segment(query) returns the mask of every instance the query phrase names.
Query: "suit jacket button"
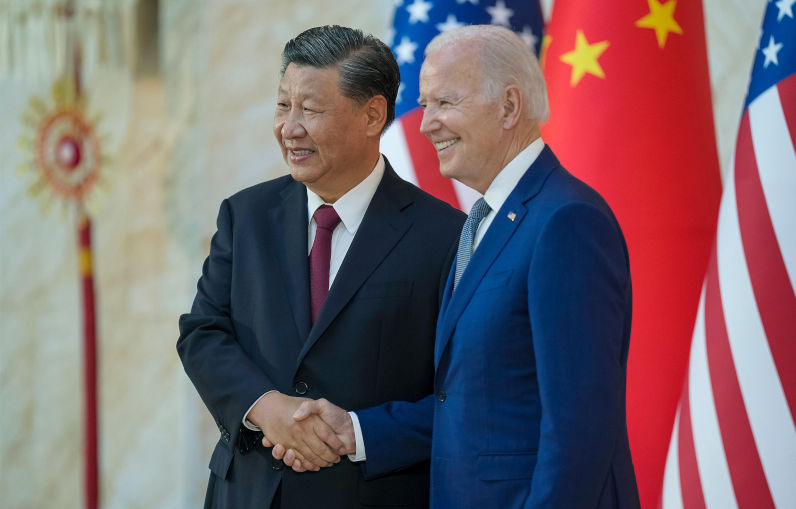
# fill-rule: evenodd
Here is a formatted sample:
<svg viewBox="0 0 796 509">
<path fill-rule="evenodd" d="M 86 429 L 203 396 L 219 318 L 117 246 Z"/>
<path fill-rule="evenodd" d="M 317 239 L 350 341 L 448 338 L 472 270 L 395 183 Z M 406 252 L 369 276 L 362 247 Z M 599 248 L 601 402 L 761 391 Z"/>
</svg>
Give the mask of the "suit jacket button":
<svg viewBox="0 0 796 509">
<path fill-rule="evenodd" d="M 437 398 L 439 402 L 443 402 L 446 400 L 447 396 L 445 392 L 444 391 L 440 391 L 437 395 Z"/>
<path fill-rule="evenodd" d="M 279 464 L 275 462 L 272 465 L 272 470 L 277 471 L 281 471 L 283 467 Z"/>
<path fill-rule="evenodd" d="M 297 394 L 302 395 L 306 394 L 308 391 L 309 387 L 307 383 L 303 381 L 300 381 L 295 384 L 294 389 Z"/>
</svg>

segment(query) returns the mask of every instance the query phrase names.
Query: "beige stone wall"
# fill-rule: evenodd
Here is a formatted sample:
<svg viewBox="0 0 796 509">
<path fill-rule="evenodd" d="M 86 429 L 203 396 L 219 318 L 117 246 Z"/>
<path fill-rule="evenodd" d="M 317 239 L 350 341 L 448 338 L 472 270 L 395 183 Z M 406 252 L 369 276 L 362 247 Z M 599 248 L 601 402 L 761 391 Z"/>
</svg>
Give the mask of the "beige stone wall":
<svg viewBox="0 0 796 509">
<path fill-rule="evenodd" d="M 200 507 L 205 485 L 209 455 L 218 432 L 181 369 L 175 350 L 178 315 L 189 308 L 221 199 L 241 188 L 286 172 L 270 129 L 281 48 L 286 40 L 309 26 L 330 23 L 353 25 L 383 37 L 388 31 L 393 0 L 314 0 L 310 3 L 282 0 L 169 0 L 161 2 L 161 74 L 132 81 L 122 75 L 97 75 L 91 103 L 106 115 L 102 122 L 112 160 L 94 211 L 95 267 L 99 325 L 102 499 L 104 508 Z M 31 93 L 46 94 L 46 85 L 7 77 L 0 80 L 0 265 L 0 474 L 0 506 L 5 508 L 80 507 L 82 498 L 82 462 L 81 328 L 74 211 L 55 202 L 48 212 L 25 192 L 30 179 L 13 170 L 27 156 L 16 145 L 25 128 L 20 121 Z M 764 0 L 705 0 L 721 158 L 728 156 L 742 99 Z"/>
</svg>

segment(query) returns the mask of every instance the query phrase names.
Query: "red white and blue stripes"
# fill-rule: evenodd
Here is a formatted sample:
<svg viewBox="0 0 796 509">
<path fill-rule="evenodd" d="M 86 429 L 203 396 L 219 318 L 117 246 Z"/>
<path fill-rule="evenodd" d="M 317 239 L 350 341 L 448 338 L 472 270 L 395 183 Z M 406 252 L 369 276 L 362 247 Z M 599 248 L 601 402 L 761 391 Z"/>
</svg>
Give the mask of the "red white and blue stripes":
<svg viewBox="0 0 796 509">
<path fill-rule="evenodd" d="M 740 125 L 734 157 L 725 180 L 716 238 L 703 289 L 693 336 L 689 369 L 672 435 L 665 472 L 662 499 L 662 508 L 796 508 L 796 309 L 796 101 L 796 23 L 792 16 L 779 16 L 787 2 L 771 2 L 768 7 L 748 100 Z"/>
</svg>

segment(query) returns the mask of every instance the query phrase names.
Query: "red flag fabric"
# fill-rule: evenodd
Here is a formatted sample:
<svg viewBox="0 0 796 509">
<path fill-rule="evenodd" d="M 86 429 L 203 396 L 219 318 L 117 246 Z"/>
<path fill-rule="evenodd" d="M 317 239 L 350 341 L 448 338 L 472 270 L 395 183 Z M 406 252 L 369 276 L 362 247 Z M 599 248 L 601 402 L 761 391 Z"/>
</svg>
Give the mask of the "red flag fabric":
<svg viewBox="0 0 796 509">
<path fill-rule="evenodd" d="M 674 0 L 556 0 L 548 28 L 543 59 L 552 117 L 541 133 L 567 169 L 599 191 L 613 208 L 628 242 L 634 295 L 627 398 L 628 428 L 642 505 L 648 509 L 657 506 L 672 425 L 687 366 L 691 335 L 714 232 L 721 190 L 712 113 L 702 2 L 678 2 Z"/>
</svg>

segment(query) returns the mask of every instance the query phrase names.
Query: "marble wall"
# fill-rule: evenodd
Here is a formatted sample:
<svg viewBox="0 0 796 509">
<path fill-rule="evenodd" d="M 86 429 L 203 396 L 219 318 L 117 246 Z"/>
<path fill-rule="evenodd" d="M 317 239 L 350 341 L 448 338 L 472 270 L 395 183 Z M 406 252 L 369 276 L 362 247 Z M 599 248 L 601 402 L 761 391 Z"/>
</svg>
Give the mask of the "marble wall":
<svg viewBox="0 0 796 509">
<path fill-rule="evenodd" d="M 351 24 L 383 37 L 390 23 L 391 0 L 361 3 L 349 0 L 304 2 L 270 1 L 169 0 L 160 4 L 161 74 L 132 80 L 126 87 L 117 82 L 89 89 L 90 109 L 105 112 L 100 124 L 111 147 L 102 187 L 92 205 L 99 347 L 100 458 L 103 508 L 199 507 L 203 498 L 210 453 L 217 438 L 216 428 L 182 370 L 175 349 L 178 315 L 189 309 L 220 201 L 240 188 L 286 173 L 270 129 L 279 68 L 279 54 L 285 41 L 307 27 L 325 23 Z M 5 121 L 0 136 L 3 161 L 0 172 L 0 423 L 6 431 L 0 437 L 0 506 L 5 508 L 74 507 L 82 506 L 82 338 L 75 213 L 71 207 L 27 194 L 32 175 L 14 169 L 30 156 L 16 147 L 26 128 L 20 122 L 32 93 L 47 97 L 47 82 L 33 86 L 21 78 L 0 79 L 0 114 Z M 120 102 L 127 106 L 123 112 L 112 106 Z"/>
<path fill-rule="evenodd" d="M 353 25 L 383 37 L 388 31 L 394 1 L 317 0 L 310 2 L 279 0 L 166 0 L 160 2 L 160 75 L 134 78 L 98 75 L 91 103 L 102 112 L 110 160 L 92 212 L 94 219 L 94 260 L 99 334 L 102 502 L 107 508 L 199 508 L 207 477 L 207 463 L 218 432 L 183 372 L 175 351 L 178 315 L 189 308 L 221 199 L 241 188 L 286 172 L 271 132 L 271 120 L 278 77 L 279 54 L 285 41 L 307 27 L 329 23 Z M 7 508 L 82 506 L 82 331 L 74 209 L 55 202 L 44 212 L 43 202 L 28 195 L 29 175 L 13 171 L 27 157 L 16 141 L 26 132 L 21 120 L 31 93 L 47 94 L 46 85 L 32 86 L 16 78 L 0 79 L 0 161 L 0 430 L 0 506 Z M 732 146 L 764 0 L 705 0 L 720 154 L 725 164 Z"/>
</svg>

